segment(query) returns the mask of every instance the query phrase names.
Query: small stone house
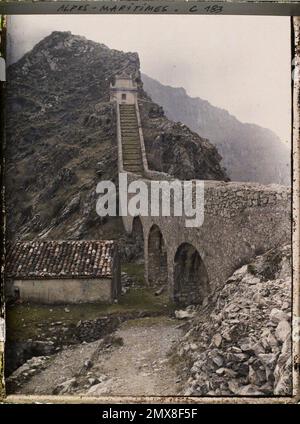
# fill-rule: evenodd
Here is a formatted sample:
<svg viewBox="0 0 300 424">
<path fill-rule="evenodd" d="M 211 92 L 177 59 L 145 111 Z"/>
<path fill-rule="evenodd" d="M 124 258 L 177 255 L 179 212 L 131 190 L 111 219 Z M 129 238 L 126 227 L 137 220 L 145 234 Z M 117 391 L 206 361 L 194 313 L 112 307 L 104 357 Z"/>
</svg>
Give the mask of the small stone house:
<svg viewBox="0 0 300 424">
<path fill-rule="evenodd" d="M 136 83 L 132 79 L 132 77 L 125 75 L 119 75 L 121 76 L 116 76 L 114 84 L 110 84 L 110 101 L 117 101 L 118 104 L 134 104 L 137 102 L 137 98 L 138 88 Z"/>
<path fill-rule="evenodd" d="M 9 246 L 7 250 L 5 269 L 6 283 L 6 298 L 13 297 L 25 301 L 51 304 L 60 303 L 87 303 L 100 302 L 111 303 L 118 298 L 121 290 L 120 265 L 117 244 L 113 241 L 54 241 L 36 240 L 32 241 L 19 241 Z"/>
</svg>

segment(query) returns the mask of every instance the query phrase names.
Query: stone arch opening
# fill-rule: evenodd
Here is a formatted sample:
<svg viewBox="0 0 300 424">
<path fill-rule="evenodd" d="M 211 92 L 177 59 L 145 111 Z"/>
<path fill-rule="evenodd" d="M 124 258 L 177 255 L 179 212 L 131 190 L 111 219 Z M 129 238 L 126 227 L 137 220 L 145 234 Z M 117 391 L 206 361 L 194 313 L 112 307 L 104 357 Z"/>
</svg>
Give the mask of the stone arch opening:
<svg viewBox="0 0 300 424">
<path fill-rule="evenodd" d="M 135 216 L 133 220 L 132 225 L 131 239 L 132 243 L 132 253 L 133 259 L 138 260 L 138 262 L 144 262 L 144 241 L 143 226 L 141 220 L 139 216 Z"/>
<path fill-rule="evenodd" d="M 150 230 L 149 234 L 148 243 L 148 282 L 152 285 L 165 285 L 167 282 L 167 251 L 163 237 L 162 233 L 157 225 L 153 225 Z"/>
<path fill-rule="evenodd" d="M 196 304 L 202 303 L 208 292 L 208 273 L 199 253 L 195 247 L 188 243 L 182 243 L 177 249 L 174 260 L 174 300 L 175 302 L 183 305 Z"/>
</svg>

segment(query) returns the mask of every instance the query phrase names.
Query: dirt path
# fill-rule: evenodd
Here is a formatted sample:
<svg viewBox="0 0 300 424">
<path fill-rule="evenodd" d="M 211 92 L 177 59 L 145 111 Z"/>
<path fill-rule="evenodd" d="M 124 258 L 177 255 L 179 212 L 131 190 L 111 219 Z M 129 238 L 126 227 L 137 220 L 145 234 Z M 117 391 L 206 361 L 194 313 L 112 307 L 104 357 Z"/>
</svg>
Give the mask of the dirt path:
<svg viewBox="0 0 300 424">
<path fill-rule="evenodd" d="M 178 391 L 179 382 L 174 371 L 170 366 L 167 360 L 167 354 L 180 335 L 180 331 L 176 328 L 178 321 L 164 317 L 157 318 L 146 318 L 125 322 L 114 335 L 123 339 L 123 346 L 113 348 L 108 345 L 105 351 L 99 341 L 66 349 L 55 356 L 47 368 L 31 378 L 18 392 L 29 394 L 52 394 L 55 387 L 72 378 L 76 377 L 76 385 L 59 394 L 84 394 L 89 396 L 110 395 L 175 395 Z M 83 366 L 86 361 L 90 361 L 86 370 L 82 371 Z"/>
<path fill-rule="evenodd" d="M 104 374 L 111 377 L 109 394 L 122 395 L 167 395 L 176 394 L 176 377 L 175 373 L 168 364 L 166 356 L 172 345 L 178 338 L 179 333 L 172 320 L 166 321 L 157 325 L 147 326 L 147 320 L 138 320 L 133 323 L 129 322 L 122 327 L 117 333 L 124 341 L 124 345 L 114 351 L 111 356 L 107 355 L 101 362 L 102 367 Z"/>
</svg>

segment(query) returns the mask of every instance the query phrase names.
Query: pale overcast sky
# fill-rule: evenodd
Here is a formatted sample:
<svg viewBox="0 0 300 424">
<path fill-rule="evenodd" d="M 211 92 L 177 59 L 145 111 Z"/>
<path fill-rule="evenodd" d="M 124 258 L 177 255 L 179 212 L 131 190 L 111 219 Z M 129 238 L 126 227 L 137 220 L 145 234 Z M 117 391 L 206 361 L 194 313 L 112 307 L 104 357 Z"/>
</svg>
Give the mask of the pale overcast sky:
<svg viewBox="0 0 300 424">
<path fill-rule="evenodd" d="M 8 23 L 10 52 L 14 60 L 18 59 L 23 53 L 29 50 L 41 39 L 55 30 L 67 31 L 107 45 L 108 47 L 125 51 L 139 52 L 141 71 L 165 84 L 178 87 L 184 87 L 190 96 L 204 98 L 214 105 L 226 109 L 243 122 L 255 123 L 271 129 L 277 133 L 283 141 L 290 141 L 291 119 L 290 44 L 290 17 L 235 16 L 187 16 L 173 15 L 165 16 L 143 15 L 76 15 L 72 16 L 54 15 L 11 16 Z"/>
</svg>

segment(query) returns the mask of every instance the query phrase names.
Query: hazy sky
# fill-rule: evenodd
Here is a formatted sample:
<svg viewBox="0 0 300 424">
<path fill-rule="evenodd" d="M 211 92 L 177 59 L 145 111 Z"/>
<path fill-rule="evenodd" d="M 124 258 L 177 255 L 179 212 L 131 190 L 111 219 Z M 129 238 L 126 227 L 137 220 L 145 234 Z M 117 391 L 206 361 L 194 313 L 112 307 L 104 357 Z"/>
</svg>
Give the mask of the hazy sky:
<svg viewBox="0 0 300 424">
<path fill-rule="evenodd" d="M 290 65 L 290 17 L 220 16 L 185 16 L 175 15 L 171 16 L 137 15 L 76 15 L 72 16 L 54 15 L 44 16 L 13 16 L 8 21 L 10 53 L 15 61 L 24 53 L 29 50 L 42 38 L 55 30 L 68 31 L 105 44 L 110 48 L 140 53 L 141 71 L 165 84 L 178 87 L 184 87 L 189 95 L 206 99 L 214 105 L 226 109 L 241 121 L 255 123 L 274 130 L 285 141 L 290 139 L 291 118 Z"/>
</svg>

